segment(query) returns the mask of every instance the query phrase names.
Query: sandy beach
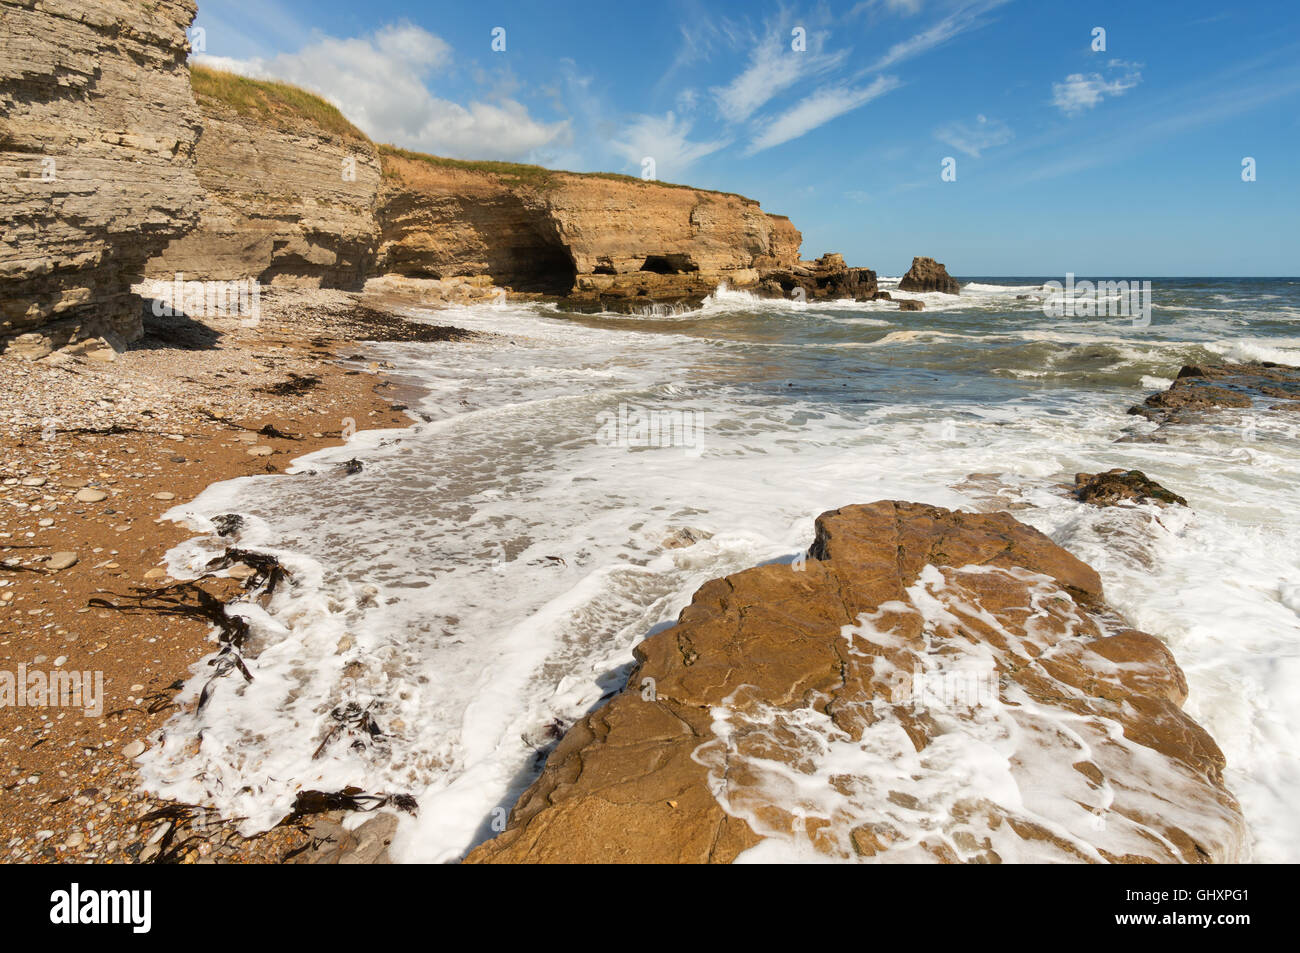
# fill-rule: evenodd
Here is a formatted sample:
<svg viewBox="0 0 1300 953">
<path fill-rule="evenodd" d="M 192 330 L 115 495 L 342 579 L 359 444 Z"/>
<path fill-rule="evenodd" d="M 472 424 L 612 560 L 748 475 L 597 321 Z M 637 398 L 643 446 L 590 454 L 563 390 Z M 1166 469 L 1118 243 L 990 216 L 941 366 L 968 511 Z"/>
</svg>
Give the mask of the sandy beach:
<svg viewBox="0 0 1300 953">
<path fill-rule="evenodd" d="M 164 804 L 140 793 L 131 757 L 175 710 L 171 697 L 213 646 L 211 621 L 196 612 L 199 589 L 224 602 L 240 590 L 241 567 L 194 584 L 176 584 L 161 565 L 166 551 L 194 533 L 160 515 L 218 481 L 282 471 L 294 458 L 341 442 L 344 432 L 404 426 L 411 421 L 378 364 L 367 359 L 361 340 L 444 340 L 453 332 L 418 324 L 357 304 L 358 296 L 336 291 L 267 291 L 259 324 L 148 317 L 145 337 L 109 361 L 86 356 L 34 363 L 0 361 L 4 459 L 0 505 L 0 670 L 102 673 L 102 698 L 88 691 L 80 706 L 9 708 L 0 740 L 0 850 L 9 861 L 130 863 L 155 859 L 275 862 L 312 841 L 300 823 L 251 839 L 240 838 L 228 826 L 172 809 L 148 820 Z"/>
</svg>

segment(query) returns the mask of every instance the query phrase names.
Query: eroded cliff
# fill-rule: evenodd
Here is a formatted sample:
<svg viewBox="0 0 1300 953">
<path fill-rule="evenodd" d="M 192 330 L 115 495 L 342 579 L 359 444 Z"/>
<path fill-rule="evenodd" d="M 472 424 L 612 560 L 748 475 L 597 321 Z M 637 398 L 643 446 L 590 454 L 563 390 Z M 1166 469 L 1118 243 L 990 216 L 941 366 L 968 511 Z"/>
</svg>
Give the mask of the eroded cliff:
<svg viewBox="0 0 1300 953">
<path fill-rule="evenodd" d="M 704 297 L 723 282 L 736 287 L 755 287 L 767 271 L 797 267 L 801 235 L 785 217 L 766 214 L 754 199 L 610 174 L 576 174 L 508 163 L 451 161 L 381 146 L 386 181 L 378 212 L 382 236 L 376 270 L 441 278 L 482 274 L 513 290 L 565 295 L 572 304 L 598 306 L 629 300 Z"/>
<path fill-rule="evenodd" d="M 332 106 L 314 95 L 285 84 L 255 80 L 195 66 L 190 70 L 203 125 L 196 151 L 197 175 L 209 199 L 196 228 L 173 242 L 147 265 L 150 276 L 171 280 L 177 272 L 196 280 L 254 280 L 262 283 L 345 288 L 358 288 L 371 272 L 379 234 L 375 213 L 380 181 L 380 161 L 374 145 Z"/>
<path fill-rule="evenodd" d="M 0 0 L 0 260 L 0 346 L 35 358 L 71 340 L 100 335 L 124 342 L 140 334 L 140 302 L 130 291 L 151 255 L 195 224 L 203 204 L 203 192 L 193 170 L 193 153 L 201 124 L 186 70 L 186 30 L 195 16 L 194 0 L 161 0 L 148 4 L 119 0 Z"/>
</svg>

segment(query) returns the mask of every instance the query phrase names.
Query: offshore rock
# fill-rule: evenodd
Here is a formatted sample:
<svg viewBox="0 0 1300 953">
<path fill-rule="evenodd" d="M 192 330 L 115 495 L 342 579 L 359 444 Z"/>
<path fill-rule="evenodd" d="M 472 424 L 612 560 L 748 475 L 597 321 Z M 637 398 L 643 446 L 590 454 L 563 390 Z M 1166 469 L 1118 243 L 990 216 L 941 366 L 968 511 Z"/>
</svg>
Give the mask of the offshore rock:
<svg viewBox="0 0 1300 953">
<path fill-rule="evenodd" d="M 1142 471 L 1116 468 L 1097 474 L 1077 473 L 1075 479 L 1074 495 L 1081 501 L 1099 506 L 1112 506 L 1124 501 L 1142 503 L 1150 501 L 1172 505 L 1188 505 L 1186 500 L 1147 477 Z"/>
<path fill-rule="evenodd" d="M 956 295 L 960 290 L 959 283 L 948 274 L 944 265 L 928 257 L 914 257 L 911 267 L 900 281 L 899 290 L 911 292 L 938 292 Z"/>
</svg>

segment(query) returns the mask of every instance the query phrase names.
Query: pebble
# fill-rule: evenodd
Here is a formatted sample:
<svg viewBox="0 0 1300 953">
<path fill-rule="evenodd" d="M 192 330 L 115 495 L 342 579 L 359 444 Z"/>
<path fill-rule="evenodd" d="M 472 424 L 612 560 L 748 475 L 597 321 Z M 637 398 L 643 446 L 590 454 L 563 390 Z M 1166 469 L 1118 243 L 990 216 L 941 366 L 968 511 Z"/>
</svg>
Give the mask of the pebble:
<svg viewBox="0 0 1300 953">
<path fill-rule="evenodd" d="M 257 573 L 255 569 L 243 563 L 236 563 L 227 569 L 227 575 L 232 578 L 241 581 L 249 579 Z"/>
<path fill-rule="evenodd" d="M 69 568 L 78 562 L 78 556 L 76 552 L 63 551 L 52 553 L 45 565 L 46 568 L 55 571 L 60 571 Z"/>
<path fill-rule="evenodd" d="M 153 499 L 164 501 L 175 500 L 175 494 L 170 492 L 161 492 L 153 494 Z"/>
<path fill-rule="evenodd" d="M 126 745 L 122 750 L 123 757 L 130 759 L 134 759 L 144 753 L 146 747 L 144 743 L 138 739 Z"/>
<path fill-rule="evenodd" d="M 75 493 L 75 499 L 80 502 L 89 503 L 93 503 L 103 501 L 109 496 L 105 491 L 91 488 L 84 488 Z"/>
<path fill-rule="evenodd" d="M 250 447 L 247 451 L 248 454 L 254 456 L 268 456 L 273 453 L 273 449 L 270 446 L 261 445 Z"/>
<path fill-rule="evenodd" d="M 47 481 L 45 477 L 30 477 L 22 480 L 21 485 L 28 487 L 39 487 L 44 485 Z"/>
</svg>

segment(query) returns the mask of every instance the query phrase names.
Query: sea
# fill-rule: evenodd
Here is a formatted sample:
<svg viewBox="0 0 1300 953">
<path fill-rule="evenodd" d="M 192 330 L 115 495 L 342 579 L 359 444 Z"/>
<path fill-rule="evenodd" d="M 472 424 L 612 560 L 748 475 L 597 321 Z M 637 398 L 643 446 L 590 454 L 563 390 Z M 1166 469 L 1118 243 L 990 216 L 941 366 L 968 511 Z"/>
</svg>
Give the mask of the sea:
<svg viewBox="0 0 1300 953">
<path fill-rule="evenodd" d="M 496 832 L 564 729 L 624 686 L 638 641 L 669 626 L 704 581 L 806 551 L 818 513 L 845 505 L 894 498 L 974 511 L 1009 510 L 1100 571 L 1108 601 L 1134 625 L 1166 641 L 1189 680 L 1186 710 L 1212 734 L 1227 756 L 1226 783 L 1242 805 L 1255 862 L 1300 862 L 1300 571 L 1300 415 L 1255 407 L 1161 428 L 1127 409 L 1169 385 L 1183 364 L 1263 360 L 1300 365 L 1300 279 L 1151 278 L 1151 309 L 1145 316 L 1063 304 L 1050 276 L 964 278 L 961 295 L 919 294 L 924 311 L 900 311 L 896 303 L 768 301 L 722 287 L 698 309 L 647 308 L 645 314 L 574 314 L 540 303 L 407 310 L 409 317 L 484 333 L 470 343 L 369 345 L 366 360 L 386 361 L 413 418 L 407 429 L 366 431 L 364 421 L 340 421 L 351 441 L 296 460 L 289 474 L 220 482 L 168 515 L 189 522 L 197 535 L 168 554 L 173 575 L 192 576 L 232 541 L 215 536 L 212 517 L 233 512 L 245 520 L 237 545 L 275 553 L 292 576 L 268 601 L 235 604 L 254 634 L 244 653 L 252 682 L 233 671 L 215 681 L 204 708 L 176 715 L 141 763 L 146 784 L 159 795 L 212 806 L 253 833 L 277 823 L 302 789 L 412 795 L 420 810 L 402 815 L 391 853 L 398 862 L 449 862 Z M 1135 467 L 1187 499 L 1188 507 L 1090 507 L 1069 494 L 1075 473 Z M 193 702 L 214 671 L 200 664 L 182 696 Z"/>
</svg>

